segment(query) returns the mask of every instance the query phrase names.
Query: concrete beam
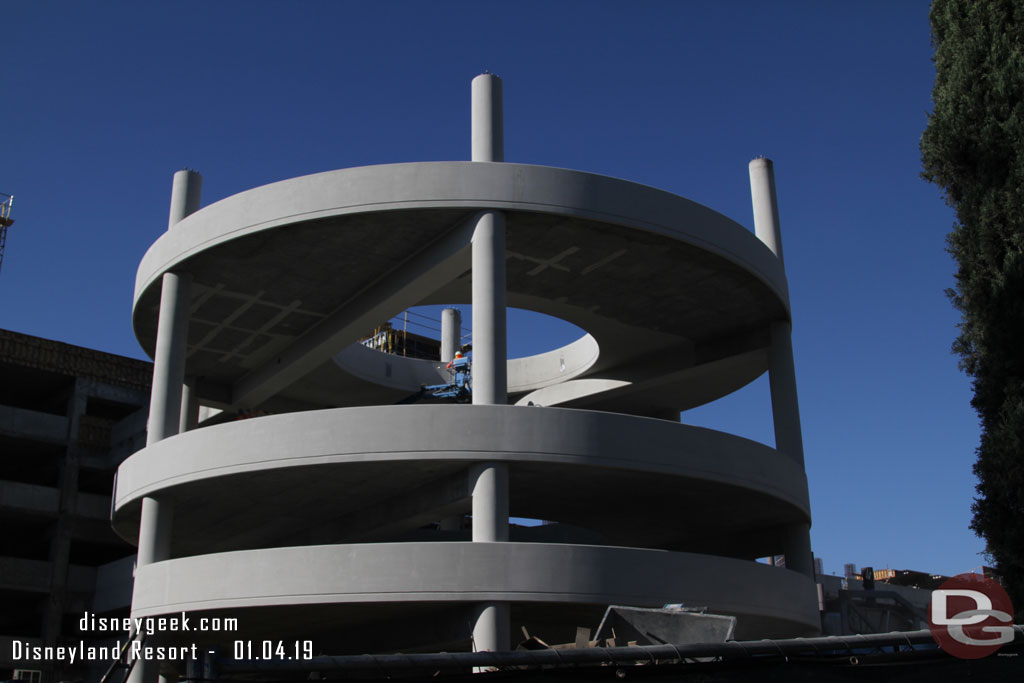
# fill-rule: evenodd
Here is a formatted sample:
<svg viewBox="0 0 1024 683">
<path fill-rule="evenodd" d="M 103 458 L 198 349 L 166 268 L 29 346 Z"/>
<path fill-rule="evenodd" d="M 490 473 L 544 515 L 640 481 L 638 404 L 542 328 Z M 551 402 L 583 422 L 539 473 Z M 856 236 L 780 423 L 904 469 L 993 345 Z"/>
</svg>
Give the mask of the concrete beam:
<svg viewBox="0 0 1024 683">
<path fill-rule="evenodd" d="M 91 517 L 78 519 L 74 528 L 72 538 L 77 543 L 85 543 L 109 546 L 115 546 L 119 549 L 124 549 L 123 542 L 114 532 L 109 523 L 109 513 L 106 520 Z"/>
<path fill-rule="evenodd" d="M 263 366 L 250 372 L 235 383 L 232 392 L 232 404 L 236 407 L 255 407 L 311 372 L 375 325 L 397 312 L 416 304 L 426 296 L 467 270 L 470 265 L 470 244 L 476 220 L 468 220 L 460 223 L 429 246 L 380 277 Z"/>
<path fill-rule="evenodd" d="M 0 557 L 0 589 L 44 593 L 48 593 L 50 589 L 52 566 L 50 562 L 10 557 Z"/>
<path fill-rule="evenodd" d="M 77 496 L 74 510 L 76 515 L 82 518 L 90 519 L 109 520 L 110 501 L 109 496 L 79 492 Z"/>
<path fill-rule="evenodd" d="M 59 509 L 59 492 L 56 488 L 11 481 L 0 480 L 0 508 L 26 512 L 41 513 L 48 516 L 56 515 Z"/>
<path fill-rule="evenodd" d="M 53 444 L 64 444 L 67 436 L 67 420 L 66 416 L 40 412 L 7 406 L 0 406 L 0 435 L 26 439 Z"/>
<path fill-rule="evenodd" d="M 90 398 L 97 398 L 126 405 L 145 406 L 149 404 L 149 393 L 144 391 L 111 385 L 97 380 L 85 379 L 78 379 L 81 383 L 83 392 Z"/>
</svg>

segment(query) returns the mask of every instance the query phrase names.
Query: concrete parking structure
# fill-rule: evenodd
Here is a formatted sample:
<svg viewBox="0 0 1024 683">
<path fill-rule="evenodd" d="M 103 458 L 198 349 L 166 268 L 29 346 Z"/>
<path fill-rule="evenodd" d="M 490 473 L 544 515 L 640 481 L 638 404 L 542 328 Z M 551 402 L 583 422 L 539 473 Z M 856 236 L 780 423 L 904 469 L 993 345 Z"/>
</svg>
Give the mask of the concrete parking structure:
<svg viewBox="0 0 1024 683">
<path fill-rule="evenodd" d="M 510 648 L 512 628 L 525 627 L 549 641 L 572 640 L 576 626 L 595 625 L 608 603 L 650 607 L 682 602 L 738 617 L 737 639 L 816 634 L 819 620 L 808 534 L 810 519 L 790 337 L 790 313 L 771 161 L 756 158 L 750 166 L 756 232 L 698 204 L 670 193 L 602 175 L 503 162 L 501 81 L 488 73 L 473 80 L 473 160 L 369 166 L 315 174 L 256 188 L 201 208 L 199 174 L 186 170 L 175 175 L 169 229 L 149 250 L 138 267 L 133 318 L 137 338 L 155 362 L 148 445 L 120 466 L 112 519 L 118 535 L 140 546 L 132 615 L 153 616 L 184 611 L 236 616 L 248 636 L 313 638 L 325 652 Z M 357 344 L 374 326 L 414 305 L 471 303 L 474 335 L 472 405 L 395 405 L 444 375 L 443 362 L 391 355 Z M 679 412 L 730 394 L 767 372 L 770 378 L 776 447 L 679 423 Z M 508 359 L 505 347 L 507 305 L 552 315 L 586 330 L 579 341 L 530 358 Z M 196 428 L 199 404 L 271 415 Z M 547 520 L 541 527 L 510 529 L 509 516 Z M 757 563 L 755 559 L 785 554 L 785 569 Z M 469 515 L 468 529 L 432 523 Z M 143 665 L 135 674 L 144 681 L 156 671 Z"/>
</svg>

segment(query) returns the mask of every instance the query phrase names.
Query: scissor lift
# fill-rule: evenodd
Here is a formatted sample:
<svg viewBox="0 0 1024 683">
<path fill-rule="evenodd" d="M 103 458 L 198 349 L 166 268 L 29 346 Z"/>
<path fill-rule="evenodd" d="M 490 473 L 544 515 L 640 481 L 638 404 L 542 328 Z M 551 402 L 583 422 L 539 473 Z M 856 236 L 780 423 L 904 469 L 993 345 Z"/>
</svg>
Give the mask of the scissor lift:
<svg viewBox="0 0 1024 683">
<path fill-rule="evenodd" d="M 467 403 L 471 401 L 471 362 L 469 357 L 461 354 L 446 365 L 452 380 L 447 384 L 425 386 L 422 391 L 435 398 L 450 399 L 458 403 Z"/>
</svg>

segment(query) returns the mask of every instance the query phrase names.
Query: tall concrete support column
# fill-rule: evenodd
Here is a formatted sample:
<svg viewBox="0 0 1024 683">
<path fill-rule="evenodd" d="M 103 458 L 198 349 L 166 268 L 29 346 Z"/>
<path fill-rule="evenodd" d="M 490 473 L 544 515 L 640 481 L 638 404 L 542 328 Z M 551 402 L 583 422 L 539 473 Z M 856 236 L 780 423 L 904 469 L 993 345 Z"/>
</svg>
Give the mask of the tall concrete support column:
<svg viewBox="0 0 1024 683">
<path fill-rule="evenodd" d="M 473 523 L 472 528 L 472 541 L 477 542 L 504 542 L 509 540 L 509 525 L 508 468 L 502 463 L 488 463 L 475 464 L 470 470 L 470 483 L 471 487 Z"/>
<path fill-rule="evenodd" d="M 802 438 L 791 336 L 791 324 L 786 321 L 778 321 L 771 324 L 770 331 L 769 364 L 769 376 L 774 426 L 776 449 L 792 458 L 803 467 L 804 459 Z"/>
<path fill-rule="evenodd" d="M 472 240 L 473 374 L 473 404 L 507 404 L 505 217 L 502 212 L 486 211 L 478 214 Z M 492 74 L 481 74 L 474 79 L 472 85 L 472 161 L 503 161 L 503 144 L 501 99 L 501 80 Z"/>
<path fill-rule="evenodd" d="M 507 403 L 507 372 L 505 264 L 505 217 L 501 212 L 489 211 L 479 214 L 472 239 L 473 362 L 472 382 L 473 403 L 481 405 L 503 405 Z"/>
<path fill-rule="evenodd" d="M 788 455 L 803 465 L 803 448 L 799 414 L 791 336 L 791 323 L 787 321 L 775 321 L 770 328 L 769 369 L 772 406 L 777 450 Z M 783 255 L 773 165 L 770 159 L 758 158 L 749 162 L 749 169 L 755 232 L 757 236 L 782 261 Z"/>
<path fill-rule="evenodd" d="M 772 322 L 770 329 L 769 374 L 776 449 L 804 466 L 804 458 L 791 335 L 791 324 L 788 320 Z M 755 235 L 783 262 L 783 252 L 773 163 L 770 159 L 760 158 L 750 161 L 749 168 Z M 794 524 L 785 528 L 784 552 L 786 559 L 786 567 L 814 578 L 808 524 Z"/>
<path fill-rule="evenodd" d="M 142 513 L 140 522 L 137 566 L 141 567 L 156 562 L 168 559 L 170 554 L 170 544 L 173 515 L 173 505 L 168 501 L 153 497 L 144 497 L 142 503 Z"/>
<path fill-rule="evenodd" d="M 505 602 L 486 602 L 475 605 L 475 623 L 473 633 L 473 651 L 496 651 L 509 650 L 511 641 L 509 604 Z M 475 667 L 474 673 L 483 672 L 485 668 Z M 506 644 L 490 646 L 490 644 Z"/>
<path fill-rule="evenodd" d="M 755 230 L 756 236 L 782 261 L 783 257 L 778 208 L 773 163 L 769 158 L 758 158 L 749 162 L 749 171 Z"/>
<path fill-rule="evenodd" d="M 170 501 L 148 496 L 143 498 L 140 519 L 138 554 L 136 564 L 137 568 L 169 558 L 173 516 L 173 505 Z M 139 659 L 135 664 L 128 679 L 127 683 L 169 683 L 168 679 L 159 675 L 159 660 Z M 161 633 L 148 638 L 147 645 L 164 645 Z"/>
<path fill-rule="evenodd" d="M 440 362 L 447 363 L 454 359 L 455 353 L 461 348 L 461 312 L 457 309 L 447 308 L 442 310 L 441 327 L 441 339 Z M 461 531 L 465 515 L 459 515 L 440 520 L 439 529 L 443 531 Z"/>
<path fill-rule="evenodd" d="M 473 405 L 503 405 L 507 403 L 505 216 L 502 212 L 486 211 L 479 214 L 472 239 Z M 504 463 L 486 462 L 471 467 L 469 484 L 472 492 L 472 538 L 475 543 L 508 541 L 508 469 Z M 472 161 L 503 162 L 503 125 L 501 80 L 492 74 L 481 74 L 472 81 Z M 507 603 L 489 602 L 477 605 L 473 636 L 474 650 L 498 651 L 510 649 L 509 607 Z"/>
<path fill-rule="evenodd" d="M 787 321 L 776 321 L 770 327 L 769 368 L 769 378 L 775 433 L 776 450 L 796 460 L 803 467 L 804 459 L 791 336 L 791 324 Z M 814 574 L 809 535 L 809 524 L 796 524 L 786 528 L 783 552 L 786 558 L 786 567 L 814 578 Z"/>
<path fill-rule="evenodd" d="M 165 273 L 163 277 L 154 364 L 147 445 L 178 433 L 181 427 L 181 420 L 188 317 L 190 301 L 191 274 Z M 168 231 L 186 217 L 200 208 L 202 177 L 194 171 L 182 170 L 174 174 L 168 224 Z"/>
<path fill-rule="evenodd" d="M 473 78 L 471 89 L 471 161 L 504 162 L 503 128 L 503 100 L 501 79 L 495 75 L 484 73 Z"/>
<path fill-rule="evenodd" d="M 188 410 L 183 421 L 182 407 L 185 381 L 184 372 L 192 276 L 187 273 L 167 273 L 163 275 L 147 436 L 147 446 L 178 433 L 187 420 Z M 155 497 L 144 497 L 141 507 L 137 567 L 169 559 L 173 512 L 173 502 Z M 174 174 L 168 225 L 169 230 L 200 207 L 201 176 L 194 171 L 182 170 Z M 154 683 L 157 678 L 157 662 L 140 660 L 133 669 L 130 679 L 131 683 Z"/>
<path fill-rule="evenodd" d="M 187 327 L 190 300 L 191 274 L 165 273 L 162 280 L 162 289 L 154 363 L 153 378 L 147 441 L 149 445 L 179 433 L 181 421 Z"/>
<path fill-rule="evenodd" d="M 176 171 L 172 183 L 172 194 L 169 214 L 168 229 L 172 229 L 180 221 L 200 208 L 202 184 L 202 176 L 197 172 L 187 169 Z"/>
<path fill-rule="evenodd" d="M 810 525 L 806 523 L 788 525 L 785 529 L 784 550 L 786 568 L 796 571 L 814 580 L 815 576 L 809 532 Z"/>
<path fill-rule="evenodd" d="M 461 313 L 458 309 L 447 308 L 442 310 L 441 329 L 441 341 L 440 360 L 446 363 L 452 360 L 455 354 L 461 346 Z"/>
</svg>

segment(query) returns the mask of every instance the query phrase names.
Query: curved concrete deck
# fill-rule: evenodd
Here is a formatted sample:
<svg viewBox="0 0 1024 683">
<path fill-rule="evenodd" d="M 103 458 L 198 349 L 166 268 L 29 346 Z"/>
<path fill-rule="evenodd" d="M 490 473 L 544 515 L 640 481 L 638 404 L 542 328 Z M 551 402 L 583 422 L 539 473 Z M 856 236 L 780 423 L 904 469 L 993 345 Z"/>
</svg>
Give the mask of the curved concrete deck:
<svg viewBox="0 0 1024 683">
<path fill-rule="evenodd" d="M 597 546 L 520 543 L 439 543 L 359 544 L 276 548 L 187 557 L 139 568 L 133 616 L 157 616 L 171 611 L 202 612 L 215 610 L 222 615 L 244 607 L 244 621 L 270 620 L 302 606 L 333 606 L 338 620 L 345 620 L 345 606 L 394 603 L 472 603 L 495 600 L 524 603 L 611 605 L 616 604 L 656 607 L 669 603 L 697 604 L 768 626 L 777 634 L 800 635 L 816 631 L 819 618 L 811 581 L 804 576 L 745 561 L 684 553 Z"/>
<path fill-rule="evenodd" d="M 517 516 L 557 520 L 594 531 L 613 544 L 663 548 L 708 547 L 711 539 L 758 538 L 736 553 L 752 558 L 777 552 L 779 542 L 765 527 L 810 520 L 806 479 L 801 467 L 769 447 L 732 435 L 661 420 L 589 411 L 508 406 L 435 405 L 354 408 L 303 412 L 218 425 L 170 437 L 133 455 L 120 468 L 113 520 L 116 531 L 132 543 L 138 539 L 138 507 L 143 496 L 164 495 L 176 501 L 174 555 L 260 547 L 315 530 L 333 543 L 352 538 L 341 529 L 360 525 L 371 539 L 367 510 L 376 509 L 378 521 L 389 519 L 380 508 L 416 501 L 418 514 L 377 527 L 376 536 L 407 532 L 444 515 L 468 513 L 470 493 L 465 485 L 453 491 L 466 467 L 481 460 L 510 463 L 512 511 Z M 567 481 L 573 481 L 572 496 L 564 495 Z"/>
<path fill-rule="evenodd" d="M 211 402 L 254 408 L 279 395 L 309 407 L 328 407 L 323 398 L 332 383 L 342 395 L 352 388 L 352 378 L 330 365 L 331 356 L 387 318 L 412 305 L 434 302 L 455 303 L 469 301 L 468 221 L 479 209 L 500 208 L 507 217 L 508 304 L 562 318 L 588 331 L 601 353 L 587 358 L 586 372 L 629 383 L 718 361 L 736 351 L 763 348 L 767 340 L 754 330 L 788 316 L 788 293 L 781 263 L 751 232 L 718 213 L 670 193 L 618 179 L 556 168 L 473 162 L 433 162 L 345 169 L 279 182 L 226 198 L 185 218 L 150 247 L 138 270 L 133 323 L 143 348 L 153 353 L 161 274 L 172 270 L 191 273 L 195 301 L 190 315 L 189 372 L 203 378 L 198 395 Z M 734 390 L 763 373 L 768 365 L 764 362 L 722 370 L 721 381 L 704 382 L 699 391 L 686 389 L 693 383 L 680 380 L 674 392 L 654 391 L 633 401 L 640 406 L 661 401 L 669 412 L 695 406 Z M 510 392 L 527 392 L 545 385 L 512 377 Z M 510 370 L 529 370 L 532 362 L 513 362 Z"/>
</svg>

